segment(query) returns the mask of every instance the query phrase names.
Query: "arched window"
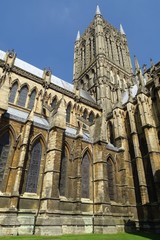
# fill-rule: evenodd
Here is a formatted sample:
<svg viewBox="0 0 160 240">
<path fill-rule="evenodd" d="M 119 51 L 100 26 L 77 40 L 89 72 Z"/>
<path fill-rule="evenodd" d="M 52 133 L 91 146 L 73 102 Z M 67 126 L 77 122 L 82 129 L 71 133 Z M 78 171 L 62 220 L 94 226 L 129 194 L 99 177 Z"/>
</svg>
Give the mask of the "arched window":
<svg viewBox="0 0 160 240">
<path fill-rule="evenodd" d="M 66 122 L 69 123 L 70 123 L 71 107 L 71 103 L 69 103 L 66 110 Z"/>
<path fill-rule="evenodd" d="M 10 93 L 9 102 L 14 103 L 17 90 L 18 86 L 18 84 L 16 81 L 12 86 Z"/>
<path fill-rule="evenodd" d="M 25 191 L 28 192 L 32 193 L 36 193 L 37 191 L 38 179 L 39 175 L 40 165 L 42 154 L 42 146 L 40 142 L 41 141 L 36 141 L 32 148 L 31 153 L 30 165 L 29 165 L 27 178 L 26 187 Z"/>
<path fill-rule="evenodd" d="M 109 196 L 110 200 L 115 200 L 115 169 L 114 164 L 111 158 L 109 157 L 107 160 L 107 170 L 108 184 L 108 188 Z"/>
<path fill-rule="evenodd" d="M 28 88 L 26 85 L 22 87 L 20 91 L 19 96 L 18 103 L 17 104 L 23 107 L 25 107 L 27 95 L 28 93 Z"/>
<path fill-rule="evenodd" d="M 85 153 L 82 159 L 81 174 L 82 179 L 81 192 L 81 197 L 84 198 L 89 198 L 90 196 L 90 162 L 89 158 L 88 153 Z"/>
<path fill-rule="evenodd" d="M 51 105 L 52 109 L 55 109 L 57 105 L 57 98 L 55 97 L 52 102 Z"/>
<path fill-rule="evenodd" d="M 61 196 L 66 196 L 67 186 L 67 167 L 69 159 L 68 152 L 65 146 L 64 149 L 62 153 L 62 156 L 60 170 L 60 176 L 59 187 L 59 191 Z"/>
<path fill-rule="evenodd" d="M 89 115 L 89 122 L 92 123 L 93 123 L 94 119 L 94 113 L 92 111 Z"/>
<path fill-rule="evenodd" d="M 107 127 L 107 138 L 109 143 L 114 144 L 114 136 L 113 127 L 111 122 L 108 122 Z"/>
<path fill-rule="evenodd" d="M 0 190 L 2 187 L 2 185 L 4 174 L 5 169 L 8 158 L 9 153 L 11 144 L 11 140 L 10 138 L 9 131 L 6 131 L 0 138 Z"/>
<path fill-rule="evenodd" d="M 83 118 L 86 119 L 87 119 L 87 117 L 88 113 L 86 109 L 85 109 L 83 113 Z"/>
<path fill-rule="evenodd" d="M 28 106 L 29 109 L 33 109 L 36 95 L 36 90 L 34 89 L 31 94 L 30 97 L 30 98 Z"/>
</svg>

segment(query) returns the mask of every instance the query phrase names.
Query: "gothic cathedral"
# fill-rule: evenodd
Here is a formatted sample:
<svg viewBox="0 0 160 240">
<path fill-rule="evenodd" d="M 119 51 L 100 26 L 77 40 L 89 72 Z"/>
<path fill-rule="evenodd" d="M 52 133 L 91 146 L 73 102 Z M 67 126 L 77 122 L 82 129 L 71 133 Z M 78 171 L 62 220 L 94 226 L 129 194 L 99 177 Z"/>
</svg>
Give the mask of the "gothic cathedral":
<svg viewBox="0 0 160 240">
<path fill-rule="evenodd" d="M 0 52 L 0 189 L 0 235 L 22 235 L 26 234 L 49 235 L 57 235 L 71 233 L 113 233 L 124 231 L 144 230 L 158 232 L 160 228 L 160 90 L 160 62 L 155 65 L 152 61 L 149 70 L 144 66 L 143 73 L 135 56 L 135 70 L 133 71 L 126 36 L 122 26 L 117 30 L 104 19 L 98 6 L 95 17 L 82 36 L 79 31 L 75 42 L 74 59 L 74 69 L 73 84 L 68 83 L 53 75 L 49 69 L 41 70 L 17 58 L 14 51 Z"/>
</svg>

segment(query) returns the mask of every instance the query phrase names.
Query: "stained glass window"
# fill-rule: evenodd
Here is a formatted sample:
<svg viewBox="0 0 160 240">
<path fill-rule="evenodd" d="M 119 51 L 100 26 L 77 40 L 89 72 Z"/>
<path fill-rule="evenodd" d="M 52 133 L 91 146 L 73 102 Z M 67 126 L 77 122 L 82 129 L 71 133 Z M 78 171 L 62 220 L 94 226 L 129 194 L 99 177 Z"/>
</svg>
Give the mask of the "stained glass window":
<svg viewBox="0 0 160 240">
<path fill-rule="evenodd" d="M 4 173 L 8 157 L 10 148 L 10 138 L 9 133 L 7 130 L 0 138 L 0 188 L 1 190 L 3 179 Z"/>
<path fill-rule="evenodd" d="M 36 90 L 33 90 L 31 94 L 30 99 L 28 106 L 29 109 L 33 109 L 36 95 Z"/>
<path fill-rule="evenodd" d="M 59 188 L 60 194 L 61 196 L 65 196 L 66 194 L 67 177 L 67 165 L 68 159 L 66 150 L 66 148 L 62 154 L 62 157 L 60 171 L 60 179 Z"/>
<path fill-rule="evenodd" d="M 82 180 L 81 193 L 82 193 L 81 197 L 84 198 L 89 198 L 90 192 L 90 163 L 89 158 L 87 152 L 83 157 L 82 161 L 81 174 Z"/>
<path fill-rule="evenodd" d="M 20 91 L 19 96 L 18 103 L 17 104 L 23 107 L 25 107 L 27 95 L 28 93 L 28 87 L 27 86 L 23 86 Z"/>
<path fill-rule="evenodd" d="M 35 193 L 37 192 L 38 179 L 39 175 L 40 165 L 42 154 L 42 146 L 40 142 L 41 141 L 37 141 L 34 145 L 31 152 L 31 156 L 30 163 L 28 171 L 26 187 L 26 192 Z"/>
<path fill-rule="evenodd" d="M 15 82 L 12 87 L 10 93 L 9 102 L 14 103 L 17 90 L 18 86 L 18 84 L 19 83 Z"/>
</svg>

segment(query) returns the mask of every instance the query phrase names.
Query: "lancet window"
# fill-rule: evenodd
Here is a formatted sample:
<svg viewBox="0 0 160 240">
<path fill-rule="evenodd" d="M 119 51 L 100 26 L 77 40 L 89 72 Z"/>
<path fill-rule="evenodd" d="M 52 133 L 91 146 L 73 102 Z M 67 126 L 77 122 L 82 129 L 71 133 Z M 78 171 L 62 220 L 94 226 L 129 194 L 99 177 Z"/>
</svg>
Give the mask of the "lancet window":
<svg viewBox="0 0 160 240">
<path fill-rule="evenodd" d="M 69 123 L 70 123 L 71 111 L 71 103 L 69 103 L 66 110 L 66 122 Z"/>
<path fill-rule="evenodd" d="M 31 94 L 30 96 L 29 105 L 28 103 L 28 108 L 31 109 L 35 106 L 34 105 L 36 94 L 36 90 L 34 89 Z"/>
<path fill-rule="evenodd" d="M 18 83 L 16 81 L 12 86 L 10 93 L 9 102 L 14 103 L 17 91 L 18 87 Z"/>
<path fill-rule="evenodd" d="M 26 85 L 22 87 L 20 91 L 19 96 L 18 103 L 17 104 L 23 107 L 25 107 L 27 97 L 28 93 L 28 89 L 27 85 Z"/>
<path fill-rule="evenodd" d="M 5 133 L 1 135 L 0 140 L 0 190 L 2 187 L 3 182 L 5 167 L 6 169 L 6 165 L 8 158 L 11 145 L 11 140 L 10 136 L 9 131 L 6 131 Z"/>
<path fill-rule="evenodd" d="M 83 157 L 82 159 L 81 174 L 82 180 L 81 185 L 82 183 L 81 188 L 81 197 L 84 198 L 89 198 L 90 196 L 90 174 L 91 176 L 90 171 L 90 162 L 88 153 L 86 152 Z"/>
<path fill-rule="evenodd" d="M 29 166 L 28 171 L 26 186 L 25 192 L 35 193 L 37 192 L 38 180 L 39 176 L 40 166 L 42 155 L 42 146 L 40 141 L 36 141 L 31 151 L 31 157 Z"/>
<path fill-rule="evenodd" d="M 111 158 L 109 157 L 107 160 L 107 169 L 108 185 L 108 191 L 110 200 L 115 200 L 115 167 L 113 162 Z"/>
</svg>

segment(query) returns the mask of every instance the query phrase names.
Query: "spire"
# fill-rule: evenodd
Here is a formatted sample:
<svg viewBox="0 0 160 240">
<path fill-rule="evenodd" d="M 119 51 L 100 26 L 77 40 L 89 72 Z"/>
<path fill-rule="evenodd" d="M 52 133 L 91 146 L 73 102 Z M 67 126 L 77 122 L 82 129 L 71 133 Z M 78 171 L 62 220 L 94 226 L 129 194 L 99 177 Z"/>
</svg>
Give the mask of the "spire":
<svg viewBox="0 0 160 240">
<path fill-rule="evenodd" d="M 78 31 L 77 34 L 76 40 L 77 42 L 80 38 L 80 31 Z"/>
<path fill-rule="evenodd" d="M 120 32 L 122 35 L 126 35 L 124 30 L 122 24 L 120 24 Z"/>
<path fill-rule="evenodd" d="M 96 15 L 101 15 L 101 11 L 100 10 L 99 5 L 97 5 L 96 10 Z"/>
</svg>

